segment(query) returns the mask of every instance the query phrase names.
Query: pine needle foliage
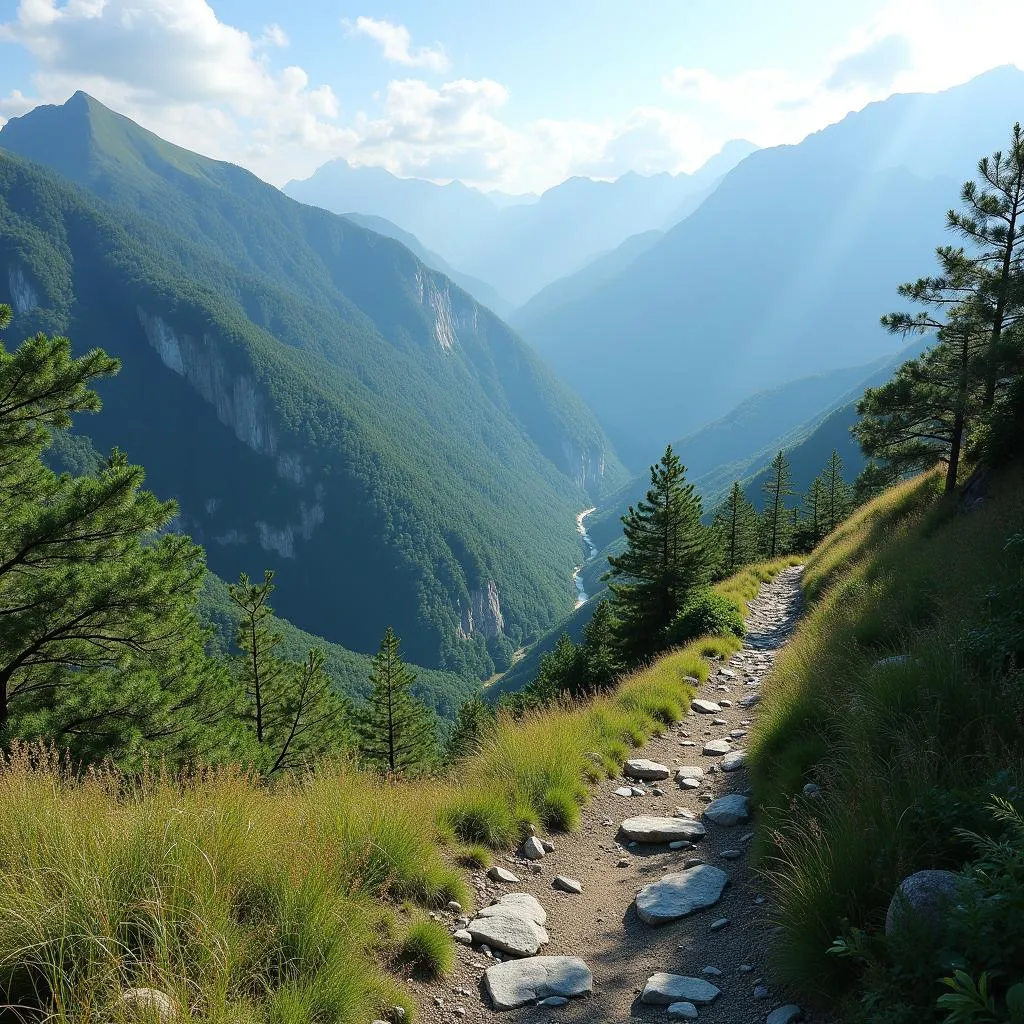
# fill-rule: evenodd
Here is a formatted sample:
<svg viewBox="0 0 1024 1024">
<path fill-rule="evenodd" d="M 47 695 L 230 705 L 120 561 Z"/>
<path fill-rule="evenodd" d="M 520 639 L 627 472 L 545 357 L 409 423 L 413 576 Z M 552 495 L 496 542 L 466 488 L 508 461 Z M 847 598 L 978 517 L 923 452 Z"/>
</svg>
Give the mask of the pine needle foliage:
<svg viewBox="0 0 1024 1024">
<path fill-rule="evenodd" d="M 712 526 L 717 535 L 719 545 L 723 553 L 723 575 L 729 575 L 741 566 L 757 560 L 759 554 L 759 529 L 757 513 L 753 505 L 747 498 L 739 482 L 735 480 L 725 502 L 714 514 Z"/>
<path fill-rule="evenodd" d="M 788 551 L 792 536 L 794 516 L 793 511 L 787 504 L 787 498 L 793 496 L 791 468 L 784 451 L 780 450 L 771 463 L 770 474 L 763 485 L 763 489 L 766 499 L 761 521 L 762 539 L 762 552 L 768 559 L 773 559 Z"/>
<path fill-rule="evenodd" d="M 415 775 L 427 771 L 436 762 L 437 750 L 436 726 L 432 713 L 410 691 L 416 675 L 402 662 L 399 650 L 399 639 L 389 626 L 377 654 L 373 659 L 370 679 L 372 691 L 365 705 L 357 712 L 356 721 L 360 753 L 372 765 L 392 774 Z"/>
<path fill-rule="evenodd" d="M 686 481 L 685 468 L 669 444 L 658 465 L 650 467 L 651 485 L 645 498 L 622 517 L 626 549 L 621 555 L 609 557 L 610 571 L 606 574 L 612 594 L 612 609 L 619 624 L 617 632 L 621 659 L 626 666 L 634 665 L 663 649 L 666 629 L 690 595 L 710 580 L 715 558 L 710 531 L 702 524 L 702 505 L 693 485 Z"/>
</svg>

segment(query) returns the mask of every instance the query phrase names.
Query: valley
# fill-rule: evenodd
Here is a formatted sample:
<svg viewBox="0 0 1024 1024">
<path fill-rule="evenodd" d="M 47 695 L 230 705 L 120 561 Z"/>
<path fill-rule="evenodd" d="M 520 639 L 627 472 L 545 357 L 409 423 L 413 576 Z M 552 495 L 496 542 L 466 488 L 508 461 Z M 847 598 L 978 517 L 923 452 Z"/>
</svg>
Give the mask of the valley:
<svg viewBox="0 0 1024 1024">
<path fill-rule="evenodd" d="M 1013 63 L 1024 17 L 1006 0 L 962 10 L 942 0 L 802 12 L 794 5 L 665 5 L 659 9 L 395 5 L 389 10 L 206 0 L 22 0 L 0 16 L 0 667 L 0 1024 L 414 1024 L 692 1021 L 725 1024 L 1024 1024 L 1024 71 Z"/>
</svg>

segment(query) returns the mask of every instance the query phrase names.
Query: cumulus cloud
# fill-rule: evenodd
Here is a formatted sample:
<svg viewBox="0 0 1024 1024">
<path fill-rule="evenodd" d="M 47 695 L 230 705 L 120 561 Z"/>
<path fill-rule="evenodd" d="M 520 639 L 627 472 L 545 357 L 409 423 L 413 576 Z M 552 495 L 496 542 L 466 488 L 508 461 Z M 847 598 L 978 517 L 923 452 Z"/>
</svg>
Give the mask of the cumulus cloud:
<svg viewBox="0 0 1024 1024">
<path fill-rule="evenodd" d="M 278 25 L 267 26 L 259 40 L 220 20 L 205 0 L 21 0 L 14 18 L 0 26 L 0 40 L 21 44 L 35 59 L 36 102 L 60 102 L 80 88 L 174 141 L 218 157 L 239 160 L 272 179 L 282 176 L 274 143 L 299 140 L 310 149 L 313 161 L 327 153 L 347 136 L 334 122 L 339 112 L 339 102 L 328 85 L 311 86 L 307 73 L 297 65 L 275 70 L 269 64 L 266 46 L 282 47 L 288 40 Z"/>
<path fill-rule="evenodd" d="M 410 31 L 403 25 L 397 25 L 386 20 L 380 20 L 365 16 L 358 16 L 353 23 L 346 20 L 342 22 L 351 35 L 363 35 L 380 44 L 384 58 L 389 61 L 410 67 L 420 67 L 431 71 L 444 73 L 451 68 L 450 60 L 440 44 L 429 47 L 419 47 L 413 51 Z"/>
</svg>

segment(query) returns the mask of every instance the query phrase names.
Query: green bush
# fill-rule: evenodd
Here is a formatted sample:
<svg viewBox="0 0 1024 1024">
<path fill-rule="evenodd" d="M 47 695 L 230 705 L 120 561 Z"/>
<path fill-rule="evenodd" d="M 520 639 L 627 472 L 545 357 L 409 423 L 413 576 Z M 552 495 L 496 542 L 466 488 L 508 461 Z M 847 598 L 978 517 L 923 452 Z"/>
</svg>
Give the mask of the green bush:
<svg viewBox="0 0 1024 1024">
<path fill-rule="evenodd" d="M 400 958 L 414 969 L 431 978 L 439 978 L 448 975 L 454 966 L 455 953 L 453 940 L 447 929 L 437 921 L 426 919 L 412 923 L 403 941 L 400 952 Z"/>
<path fill-rule="evenodd" d="M 689 599 L 666 630 L 666 640 L 670 646 L 683 646 L 702 636 L 731 634 L 741 638 L 745 631 L 743 615 L 734 602 L 710 589 L 703 589 Z"/>
</svg>

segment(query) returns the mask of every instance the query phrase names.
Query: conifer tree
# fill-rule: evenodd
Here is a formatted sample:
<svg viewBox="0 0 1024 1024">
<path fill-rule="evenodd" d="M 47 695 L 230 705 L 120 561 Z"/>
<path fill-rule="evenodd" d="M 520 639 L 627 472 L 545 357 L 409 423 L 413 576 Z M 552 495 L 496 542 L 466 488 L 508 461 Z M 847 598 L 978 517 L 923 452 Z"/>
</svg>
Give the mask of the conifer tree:
<svg viewBox="0 0 1024 1024">
<path fill-rule="evenodd" d="M 388 772 L 410 775 L 428 770 L 436 762 L 437 750 L 436 728 L 432 712 L 410 692 L 415 676 L 402 661 L 399 650 L 399 639 L 389 626 L 373 661 L 370 677 L 372 691 L 365 705 L 355 713 L 360 752 L 371 763 Z"/>
<path fill-rule="evenodd" d="M 0 345 L 0 736 L 46 736 L 85 759 L 111 755 L 129 761 L 148 751 L 176 757 L 194 756 L 197 725 L 211 717 L 204 700 L 224 680 L 204 655 L 205 634 L 196 615 L 197 592 L 205 572 L 201 550 L 184 537 L 162 533 L 177 509 L 142 490 L 143 472 L 116 450 L 94 476 L 55 475 L 41 460 L 54 430 L 68 428 L 75 413 L 100 409 L 92 383 L 117 371 L 119 363 L 98 349 L 73 359 L 68 339 L 38 334 L 10 353 Z M 10 323 L 10 310 L 0 308 L 0 324 Z"/>
<path fill-rule="evenodd" d="M 819 476 L 822 504 L 821 532 L 822 536 L 829 534 L 846 518 L 850 511 L 852 503 L 851 489 L 843 477 L 843 461 L 838 451 L 833 449 L 829 462 Z"/>
<path fill-rule="evenodd" d="M 813 480 L 798 511 L 794 536 L 795 547 L 801 551 L 812 551 L 828 531 L 825 526 L 827 511 L 826 485 L 823 474 Z"/>
<path fill-rule="evenodd" d="M 236 660 L 242 687 L 240 716 L 255 741 L 258 763 L 269 773 L 292 768 L 343 748 L 349 740 L 348 711 L 345 703 L 336 692 L 324 668 L 324 654 L 318 648 L 311 649 L 302 663 L 296 664 L 281 657 L 278 652 L 283 636 L 273 628 L 272 609 L 268 600 L 274 589 L 274 574 L 267 570 L 262 583 L 254 584 L 242 573 L 238 583 L 229 587 L 230 598 L 242 614 L 235 639 L 242 654 Z"/>
<path fill-rule="evenodd" d="M 731 573 L 739 567 L 756 559 L 759 552 L 759 527 L 756 509 L 746 496 L 740 484 L 735 481 L 725 502 L 714 514 L 713 527 L 719 538 L 719 543 L 724 555 L 723 567 L 725 575 Z"/>
<path fill-rule="evenodd" d="M 583 630 L 582 652 L 583 656 L 582 690 L 586 695 L 609 689 L 620 675 L 621 669 L 616 642 L 616 624 L 610 601 L 602 600 L 596 606 L 590 621 Z"/>
<path fill-rule="evenodd" d="M 714 560 L 709 532 L 701 521 L 702 512 L 700 499 L 685 478 L 685 469 L 669 444 L 659 464 L 651 467 L 651 485 L 645 500 L 630 508 L 622 519 L 626 544 L 623 554 L 609 558 L 610 569 L 605 578 L 609 578 L 621 657 L 624 667 L 628 667 L 657 652 L 663 645 L 665 631 L 690 594 L 709 580 Z"/>
<path fill-rule="evenodd" d="M 451 762 L 477 753 L 495 724 L 495 710 L 479 696 L 470 697 L 460 705 L 453 728 L 446 745 L 446 759 Z"/>
<path fill-rule="evenodd" d="M 531 682 L 526 689 L 527 695 L 533 704 L 541 704 L 556 700 L 564 694 L 574 695 L 582 688 L 585 663 L 582 649 L 574 643 L 567 633 L 562 633 L 554 648 L 541 656 L 536 677 Z"/>
<path fill-rule="evenodd" d="M 790 466 L 784 452 L 780 450 L 771 463 L 769 474 L 762 488 L 766 499 L 761 521 L 763 553 L 770 559 L 785 553 L 791 540 L 793 521 L 793 512 L 786 504 L 786 499 L 793 495 Z"/>
</svg>

